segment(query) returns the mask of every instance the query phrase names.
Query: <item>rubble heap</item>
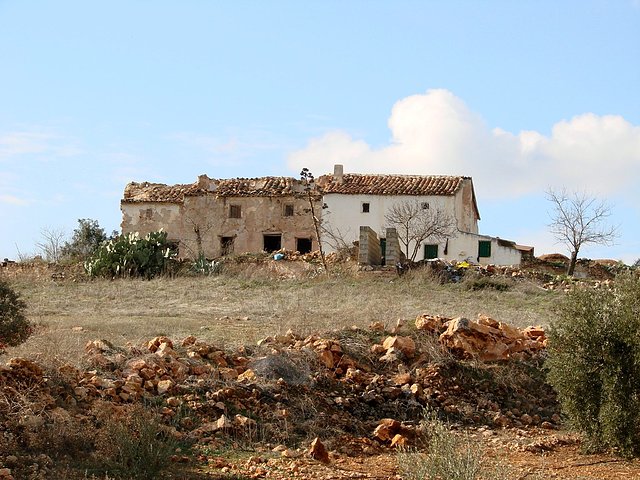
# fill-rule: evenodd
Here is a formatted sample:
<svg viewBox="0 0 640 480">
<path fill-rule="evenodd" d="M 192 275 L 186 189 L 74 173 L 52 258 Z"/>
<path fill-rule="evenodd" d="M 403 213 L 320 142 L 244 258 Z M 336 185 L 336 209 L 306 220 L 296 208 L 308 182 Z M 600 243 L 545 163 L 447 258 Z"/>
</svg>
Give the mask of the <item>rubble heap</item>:
<svg viewBox="0 0 640 480">
<path fill-rule="evenodd" d="M 178 341 L 161 335 L 140 346 L 119 347 L 100 339 L 85 345 L 87 369 L 64 366 L 51 373 L 28 359 L 12 359 L 0 369 L 0 399 L 28 391 L 30 408 L 12 409 L 10 402 L 0 401 L 1 438 L 0 465 L 22 466 L 26 458 L 47 468 L 47 460 L 37 460 L 22 448 L 24 432 L 50 427 L 61 416 L 97 428 L 96 405 L 107 403 L 118 406 L 143 402 L 154 405 L 175 436 L 200 446 L 238 442 L 261 443 L 271 447 L 283 445 L 282 452 L 312 443 L 308 455 L 323 462 L 330 461 L 325 449 L 349 455 L 373 454 L 388 448 L 415 444 L 425 407 L 440 412 L 454 422 L 495 428 L 536 426 L 553 430 L 560 420 L 553 390 L 545 384 L 538 363 L 547 341 L 543 330 L 537 327 L 520 330 L 482 315 L 477 321 L 420 315 L 413 324 L 402 322 L 390 329 L 377 322 L 368 329 L 350 328 L 302 337 L 291 331 L 263 339 L 256 345 L 229 351 L 191 336 Z M 460 360 L 473 357 L 482 360 L 509 360 L 484 364 Z"/>
</svg>

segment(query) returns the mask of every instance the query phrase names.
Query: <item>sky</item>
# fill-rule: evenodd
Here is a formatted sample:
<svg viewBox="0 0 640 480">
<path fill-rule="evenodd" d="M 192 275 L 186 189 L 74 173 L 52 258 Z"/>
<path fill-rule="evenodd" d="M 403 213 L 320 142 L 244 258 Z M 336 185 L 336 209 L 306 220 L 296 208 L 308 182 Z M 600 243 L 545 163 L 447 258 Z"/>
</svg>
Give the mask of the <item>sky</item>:
<svg viewBox="0 0 640 480">
<path fill-rule="evenodd" d="M 200 174 L 221 178 L 297 175 L 306 166 L 317 176 L 332 172 L 334 163 L 343 163 L 345 173 L 385 173 L 463 175 L 472 177 L 481 217 L 479 232 L 534 246 L 537 254 L 569 251 L 548 233 L 552 206 L 544 195 L 550 188 L 586 193 L 609 203 L 618 235 L 614 246 L 583 246 L 580 257 L 636 261 L 640 254 L 640 0 L 491 0 L 211 1 L 115 0 L 99 2 L 52 0 L 0 0 L 0 258 L 16 259 L 36 254 L 46 232 L 72 233 L 81 218 L 95 219 L 108 232 L 120 229 L 120 200 L 127 182 L 193 183 Z"/>
</svg>

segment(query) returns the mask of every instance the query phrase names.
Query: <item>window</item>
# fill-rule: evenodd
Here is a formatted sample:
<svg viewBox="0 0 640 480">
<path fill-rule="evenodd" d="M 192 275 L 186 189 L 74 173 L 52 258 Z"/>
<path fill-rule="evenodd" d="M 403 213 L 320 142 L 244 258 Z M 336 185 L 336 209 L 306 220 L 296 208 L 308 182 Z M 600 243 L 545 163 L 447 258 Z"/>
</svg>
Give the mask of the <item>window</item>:
<svg viewBox="0 0 640 480">
<path fill-rule="evenodd" d="M 481 241 L 483 240 L 479 241 L 478 253 L 478 257 L 491 257 L 491 241 Z"/>
<path fill-rule="evenodd" d="M 241 206 L 239 205 L 230 205 L 229 214 L 229 218 L 241 218 Z"/>
<path fill-rule="evenodd" d="M 263 234 L 263 246 L 264 244 L 263 250 L 267 252 L 271 252 L 279 250 L 282 248 L 281 243 L 281 234 Z"/>
<path fill-rule="evenodd" d="M 438 245 L 436 244 L 425 244 L 424 247 L 424 259 L 426 260 L 438 258 Z"/>
<path fill-rule="evenodd" d="M 283 216 L 288 217 L 293 216 L 294 214 L 294 208 L 293 204 L 286 204 L 284 205 Z"/>
<path fill-rule="evenodd" d="M 220 245 L 221 255 L 224 256 L 228 255 L 232 253 L 233 253 L 234 248 L 234 238 L 236 237 L 226 237 L 222 236 L 224 237 L 220 237 Z"/>
<path fill-rule="evenodd" d="M 427 202 L 423 202 L 421 203 L 421 207 L 424 211 L 425 210 L 429 209 L 429 203 Z"/>
<path fill-rule="evenodd" d="M 370 203 L 366 202 L 363 202 L 362 205 L 362 213 L 369 213 L 370 211 Z"/>
<path fill-rule="evenodd" d="M 141 210 L 139 214 L 140 218 L 144 220 L 148 220 L 152 219 L 153 215 L 153 209 L 149 208 L 148 209 L 142 210 Z"/>
<path fill-rule="evenodd" d="M 312 251 L 312 239 L 310 238 L 296 238 L 296 249 L 300 254 L 304 254 L 309 253 Z"/>
</svg>

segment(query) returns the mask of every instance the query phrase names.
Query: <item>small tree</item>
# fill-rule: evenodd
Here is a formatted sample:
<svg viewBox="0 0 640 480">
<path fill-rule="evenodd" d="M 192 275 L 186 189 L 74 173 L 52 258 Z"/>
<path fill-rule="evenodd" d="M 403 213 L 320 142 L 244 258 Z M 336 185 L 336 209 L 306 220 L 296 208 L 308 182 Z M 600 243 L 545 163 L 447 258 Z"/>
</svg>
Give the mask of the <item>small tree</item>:
<svg viewBox="0 0 640 480">
<path fill-rule="evenodd" d="M 17 293 L 4 281 L 0 281 L 0 352 L 4 345 L 15 346 L 23 342 L 29 337 L 32 332 L 32 326 L 25 316 L 26 304 L 22 301 Z"/>
<path fill-rule="evenodd" d="M 561 305 L 558 320 L 552 323 L 549 339 L 548 359 L 545 364 L 549 371 L 548 380 L 557 392 L 564 413 L 570 421 L 585 437 L 586 445 L 594 450 L 609 448 L 628 456 L 640 455 L 640 277 L 630 274 L 618 278 L 612 290 L 577 289 L 571 292 Z"/>
<path fill-rule="evenodd" d="M 329 274 L 324 253 L 320 231 L 320 221 L 316 215 L 316 211 L 313 198 L 312 191 L 315 180 L 313 175 L 306 166 L 300 173 L 301 179 L 305 186 L 305 190 L 310 207 L 313 223 L 320 254 L 323 267 L 326 274 Z"/>
<path fill-rule="evenodd" d="M 107 241 L 107 236 L 103 228 L 100 227 L 98 221 L 91 219 L 78 219 L 78 227 L 74 230 L 71 241 L 65 243 L 61 250 L 62 256 L 68 258 L 76 260 L 86 260 L 94 254 L 102 242 Z"/>
<path fill-rule="evenodd" d="M 395 228 L 398 233 L 398 237 L 405 250 L 405 255 L 410 261 L 414 261 L 423 242 L 429 240 L 436 242 L 441 242 L 456 232 L 456 220 L 442 209 L 437 207 L 432 207 L 428 204 L 415 199 L 396 203 L 391 206 L 384 215 L 387 226 Z"/>
<path fill-rule="evenodd" d="M 42 241 L 35 243 L 42 256 L 46 261 L 55 263 L 59 262 L 62 257 L 62 252 L 63 242 L 66 235 L 62 229 L 46 228 L 41 230 Z"/>
<path fill-rule="evenodd" d="M 607 203 L 583 192 L 573 192 L 568 194 L 566 190 L 556 191 L 549 189 L 547 193 L 547 199 L 553 204 L 553 212 L 551 216 L 550 230 L 556 239 L 567 247 L 571 253 L 571 259 L 567 271 L 567 275 L 573 275 L 575 268 L 579 251 L 583 245 L 590 244 L 611 245 L 618 234 L 616 227 L 606 225 L 606 220 L 611 214 L 611 208 Z"/>
</svg>

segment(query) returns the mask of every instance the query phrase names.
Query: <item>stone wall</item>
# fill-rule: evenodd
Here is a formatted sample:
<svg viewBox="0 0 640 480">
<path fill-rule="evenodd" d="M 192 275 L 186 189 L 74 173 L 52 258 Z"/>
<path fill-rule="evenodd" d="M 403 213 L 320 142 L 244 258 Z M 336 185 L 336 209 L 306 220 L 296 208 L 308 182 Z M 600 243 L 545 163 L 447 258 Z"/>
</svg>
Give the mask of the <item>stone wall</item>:
<svg viewBox="0 0 640 480">
<path fill-rule="evenodd" d="M 404 257 L 401 250 L 398 236 L 396 228 L 387 228 L 386 233 L 385 265 L 390 266 L 394 266 L 399 262 L 403 261 Z"/>
<path fill-rule="evenodd" d="M 374 230 L 367 226 L 360 226 L 359 249 L 359 258 L 358 260 L 360 264 L 369 265 L 381 265 L 381 253 L 380 242 L 378 236 Z"/>
</svg>

